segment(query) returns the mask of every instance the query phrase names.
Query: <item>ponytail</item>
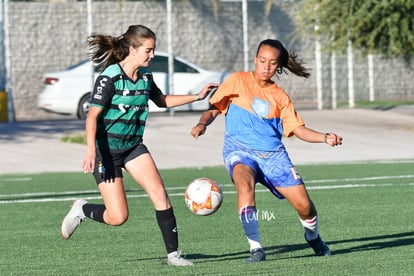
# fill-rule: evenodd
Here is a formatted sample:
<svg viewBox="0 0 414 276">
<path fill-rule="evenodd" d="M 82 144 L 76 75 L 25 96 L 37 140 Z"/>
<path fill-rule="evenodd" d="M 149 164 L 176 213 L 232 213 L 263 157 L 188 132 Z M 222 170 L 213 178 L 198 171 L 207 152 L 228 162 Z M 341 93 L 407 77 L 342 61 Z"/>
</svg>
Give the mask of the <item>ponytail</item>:
<svg viewBox="0 0 414 276">
<path fill-rule="evenodd" d="M 278 74 L 287 73 L 286 69 L 298 76 L 306 78 L 310 76 L 308 69 L 303 66 L 304 62 L 298 59 L 298 56 L 293 52 L 288 53 L 288 51 L 279 40 L 267 39 L 261 42 L 258 47 L 256 57 L 261 47 L 265 45 L 275 48 L 279 51 L 279 56 L 277 61 L 278 63 L 278 67 L 276 71 Z"/>
<path fill-rule="evenodd" d="M 88 55 L 90 60 L 95 63 L 104 65 L 101 68 L 105 68 L 110 65 L 118 63 L 127 57 L 129 53 L 129 47 L 131 46 L 135 48 L 140 47 L 143 41 L 150 38 L 156 40 L 156 36 L 154 32 L 146 26 L 140 25 L 131 25 L 125 33 L 117 37 L 114 37 L 109 35 L 93 34 L 88 37 L 88 43 L 89 51 Z"/>
</svg>

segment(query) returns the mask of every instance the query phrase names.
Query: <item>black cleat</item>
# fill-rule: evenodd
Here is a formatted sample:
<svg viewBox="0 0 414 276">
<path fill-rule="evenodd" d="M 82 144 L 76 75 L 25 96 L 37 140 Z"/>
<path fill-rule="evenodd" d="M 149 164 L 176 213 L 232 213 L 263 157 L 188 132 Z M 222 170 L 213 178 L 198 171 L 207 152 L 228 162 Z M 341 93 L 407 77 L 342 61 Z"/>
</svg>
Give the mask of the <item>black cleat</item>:
<svg viewBox="0 0 414 276">
<path fill-rule="evenodd" d="M 254 263 L 258 262 L 263 261 L 266 259 L 266 255 L 263 249 L 261 248 L 256 248 L 258 249 L 253 249 L 250 253 L 250 257 L 246 259 L 246 263 Z"/>
<path fill-rule="evenodd" d="M 318 237 L 316 239 L 309 241 L 306 239 L 306 235 L 305 234 L 305 239 L 309 245 L 314 251 L 316 256 L 331 256 L 332 254 L 329 248 L 322 240 L 318 234 Z"/>
</svg>

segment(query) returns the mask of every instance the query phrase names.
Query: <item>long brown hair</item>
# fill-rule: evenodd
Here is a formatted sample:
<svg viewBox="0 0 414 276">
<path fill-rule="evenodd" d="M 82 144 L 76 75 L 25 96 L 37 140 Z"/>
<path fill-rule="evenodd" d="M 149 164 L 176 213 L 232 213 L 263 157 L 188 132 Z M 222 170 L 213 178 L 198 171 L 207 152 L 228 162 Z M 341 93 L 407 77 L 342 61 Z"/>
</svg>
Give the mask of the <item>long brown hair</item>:
<svg viewBox="0 0 414 276">
<path fill-rule="evenodd" d="M 307 68 L 303 67 L 303 61 L 298 59 L 298 56 L 293 52 L 289 52 L 279 40 L 269 39 L 261 41 L 259 45 L 257 50 L 256 55 L 257 56 L 260 49 L 264 45 L 272 47 L 278 50 L 279 54 L 277 62 L 278 62 L 278 67 L 276 71 L 279 75 L 283 73 L 287 74 L 285 68 L 294 74 L 298 76 L 308 78 L 310 75 Z"/>
<path fill-rule="evenodd" d="M 156 40 L 156 36 L 154 32 L 146 26 L 140 25 L 131 25 L 125 33 L 117 37 L 114 37 L 109 35 L 93 34 L 88 37 L 88 45 L 89 51 L 88 56 L 91 61 L 98 64 L 102 64 L 102 68 L 106 68 L 108 66 L 119 62 L 126 58 L 129 53 L 129 47 L 132 46 L 135 48 L 141 46 L 143 40 L 151 38 Z"/>
</svg>

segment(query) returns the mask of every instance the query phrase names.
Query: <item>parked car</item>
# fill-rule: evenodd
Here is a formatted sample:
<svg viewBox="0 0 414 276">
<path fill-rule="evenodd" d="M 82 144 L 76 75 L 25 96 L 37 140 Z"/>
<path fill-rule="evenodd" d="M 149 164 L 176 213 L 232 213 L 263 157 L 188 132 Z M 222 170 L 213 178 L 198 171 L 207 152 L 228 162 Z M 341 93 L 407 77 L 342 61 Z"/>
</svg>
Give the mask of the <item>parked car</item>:
<svg viewBox="0 0 414 276">
<path fill-rule="evenodd" d="M 94 81 L 98 74 L 99 68 L 88 61 L 83 61 L 62 71 L 44 74 L 44 89 L 38 96 L 37 107 L 47 111 L 62 114 L 75 115 L 80 119 L 86 118 L 89 106 L 89 102 Z M 174 56 L 174 95 L 197 94 L 205 84 L 212 82 L 220 83 L 227 77 L 228 73 L 205 70 L 194 64 L 180 57 Z M 157 51 L 148 68 L 152 71 L 154 80 L 159 88 L 166 94 L 171 94 L 168 90 L 169 85 L 168 76 L 168 54 Z M 205 110 L 209 107 L 207 99 L 205 100 L 174 108 L 180 111 Z M 150 100 L 149 105 L 150 112 L 158 112 L 167 111 L 167 108 L 159 108 Z"/>
</svg>

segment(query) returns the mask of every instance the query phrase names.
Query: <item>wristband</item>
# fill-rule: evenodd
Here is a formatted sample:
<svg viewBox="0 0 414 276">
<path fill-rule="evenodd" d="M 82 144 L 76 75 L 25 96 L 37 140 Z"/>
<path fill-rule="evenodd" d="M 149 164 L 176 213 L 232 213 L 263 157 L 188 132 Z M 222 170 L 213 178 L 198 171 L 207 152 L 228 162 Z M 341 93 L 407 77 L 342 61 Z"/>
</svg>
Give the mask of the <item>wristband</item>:
<svg viewBox="0 0 414 276">
<path fill-rule="evenodd" d="M 196 101 L 200 101 L 201 99 L 199 95 L 200 94 L 196 94 Z"/>
<path fill-rule="evenodd" d="M 327 138 L 330 134 L 329 133 L 325 133 L 324 136 L 323 142 L 326 143 L 327 142 Z"/>
<path fill-rule="evenodd" d="M 198 122 L 197 125 L 205 125 L 203 126 L 207 127 L 207 124 L 202 122 Z"/>
</svg>

